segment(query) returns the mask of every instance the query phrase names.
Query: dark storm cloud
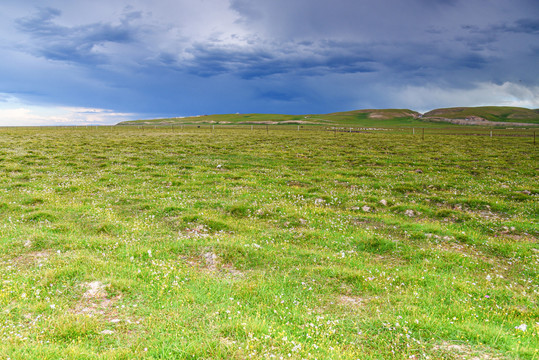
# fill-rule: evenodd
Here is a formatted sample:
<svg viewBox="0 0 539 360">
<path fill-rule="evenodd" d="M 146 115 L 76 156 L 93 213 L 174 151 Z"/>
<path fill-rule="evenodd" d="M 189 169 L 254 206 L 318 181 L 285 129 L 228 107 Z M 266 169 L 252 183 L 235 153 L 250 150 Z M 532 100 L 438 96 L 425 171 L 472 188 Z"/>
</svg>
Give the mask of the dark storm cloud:
<svg viewBox="0 0 539 360">
<path fill-rule="evenodd" d="M 332 42 L 312 42 L 269 44 L 253 48 L 243 46 L 222 46 L 207 44 L 197 44 L 186 51 L 192 55 L 191 59 L 184 64 L 186 70 L 190 73 L 205 77 L 223 74 L 235 74 L 241 78 L 246 79 L 260 78 L 280 74 L 290 74 L 308 76 L 319 76 L 331 73 L 350 74 L 362 72 L 374 72 L 373 61 L 363 50 L 354 50 L 359 44 Z M 161 56 L 166 63 L 174 62 L 172 54 L 166 54 Z M 182 66 L 176 62 L 177 67 Z"/>
<path fill-rule="evenodd" d="M 93 64 L 107 61 L 107 55 L 99 52 L 96 47 L 108 43 L 130 43 L 136 41 L 137 29 L 130 25 L 130 21 L 139 17 L 136 12 L 126 14 L 119 25 L 104 23 L 96 23 L 70 27 L 59 25 L 53 21 L 63 13 L 58 9 L 52 8 L 42 8 L 33 15 L 16 20 L 17 27 L 20 31 L 29 35 L 37 40 L 29 49 L 41 56 L 53 60 L 61 60 Z"/>
<path fill-rule="evenodd" d="M 508 25 L 507 24 L 491 27 L 493 28 L 489 30 L 497 31 L 517 33 L 532 34 L 539 34 L 539 19 L 524 18 L 518 20 L 513 23 Z"/>
<path fill-rule="evenodd" d="M 16 97 L 30 102 L 38 101 L 42 104 L 81 106 L 169 116 L 229 112 L 284 112 L 301 113 L 328 112 L 365 107 L 415 107 L 430 108 L 455 105 L 516 104 L 539 107 L 537 64 L 539 60 L 539 2 L 532 0 L 360 0 L 207 0 L 203 1 L 169 0 L 150 2 L 139 0 L 99 0 L 77 3 L 60 0 L 47 0 L 34 3 L 6 0 L 0 3 L 0 96 L 2 105 Z"/>
</svg>

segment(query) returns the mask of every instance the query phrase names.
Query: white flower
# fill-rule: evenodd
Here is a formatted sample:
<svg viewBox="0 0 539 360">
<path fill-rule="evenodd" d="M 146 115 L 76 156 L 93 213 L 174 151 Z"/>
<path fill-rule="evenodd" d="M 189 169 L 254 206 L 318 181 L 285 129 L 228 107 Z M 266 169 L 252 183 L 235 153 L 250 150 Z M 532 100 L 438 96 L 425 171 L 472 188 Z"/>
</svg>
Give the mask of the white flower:
<svg viewBox="0 0 539 360">
<path fill-rule="evenodd" d="M 526 324 L 522 324 L 520 325 L 515 327 L 515 329 L 520 330 L 523 332 L 525 332 L 527 330 L 527 326 Z"/>
</svg>

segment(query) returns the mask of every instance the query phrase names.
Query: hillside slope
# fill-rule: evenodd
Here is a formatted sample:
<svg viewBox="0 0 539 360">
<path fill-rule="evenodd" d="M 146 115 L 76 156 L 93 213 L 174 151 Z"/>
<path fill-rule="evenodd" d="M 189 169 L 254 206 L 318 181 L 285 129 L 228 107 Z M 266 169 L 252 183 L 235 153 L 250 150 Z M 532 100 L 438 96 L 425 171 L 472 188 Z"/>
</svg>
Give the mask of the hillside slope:
<svg viewBox="0 0 539 360">
<path fill-rule="evenodd" d="M 407 109 L 367 109 L 363 110 L 358 110 L 325 114 L 290 115 L 282 114 L 231 114 L 209 115 L 148 120 L 138 120 L 121 122 L 117 125 L 169 125 L 192 124 L 235 124 L 239 125 L 244 124 L 261 125 L 339 125 L 374 126 L 378 125 L 393 126 L 400 124 L 420 123 L 419 117 L 420 113 Z"/>
<path fill-rule="evenodd" d="M 539 110 L 534 110 L 525 108 L 511 107 L 484 106 L 486 107 L 460 107 L 436 109 L 423 114 L 423 118 L 427 120 L 444 120 L 450 122 L 453 120 L 459 120 L 463 123 L 484 122 L 488 125 L 488 122 L 503 123 L 512 123 L 512 125 L 523 124 L 539 124 Z"/>
<path fill-rule="evenodd" d="M 121 122 L 117 125 L 153 125 L 157 126 L 170 125 L 201 125 L 205 124 L 226 125 L 230 124 L 239 125 L 318 125 L 341 126 L 390 127 L 411 126 L 422 127 L 437 126 L 441 123 L 459 125 L 504 126 L 524 126 L 539 125 L 539 110 L 514 107 L 460 107 L 437 109 L 428 112 L 422 115 L 415 111 L 407 109 L 368 109 L 322 114 L 292 115 L 282 114 L 223 114 L 144 120 L 137 120 Z"/>
</svg>

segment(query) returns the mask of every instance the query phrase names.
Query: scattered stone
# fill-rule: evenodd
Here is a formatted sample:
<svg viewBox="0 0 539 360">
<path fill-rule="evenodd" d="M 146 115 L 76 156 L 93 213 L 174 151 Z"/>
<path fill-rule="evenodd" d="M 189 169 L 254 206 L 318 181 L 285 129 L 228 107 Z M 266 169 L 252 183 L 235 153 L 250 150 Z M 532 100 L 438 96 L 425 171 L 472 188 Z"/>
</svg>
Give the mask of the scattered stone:
<svg viewBox="0 0 539 360">
<path fill-rule="evenodd" d="M 416 169 L 415 172 L 416 173 L 422 173 L 424 172 L 420 169 Z"/>
<path fill-rule="evenodd" d="M 315 205 L 316 205 L 320 206 L 325 204 L 325 200 L 321 198 L 318 198 L 314 200 Z"/>
<path fill-rule="evenodd" d="M 213 271 L 217 270 L 218 258 L 216 254 L 212 252 L 208 252 L 204 254 L 203 254 L 207 268 L 211 271 Z"/>
<path fill-rule="evenodd" d="M 208 233 L 208 229 L 205 225 L 201 224 L 193 228 L 186 228 L 184 231 L 186 236 L 191 237 L 206 237 L 211 235 Z M 181 231 L 180 230 L 180 235 L 183 235 Z"/>
<path fill-rule="evenodd" d="M 222 167 L 222 165 L 220 164 L 216 166 L 217 169 L 221 169 Z"/>
<path fill-rule="evenodd" d="M 366 205 L 365 204 L 362 208 L 363 211 L 366 212 L 371 212 L 371 207 L 370 207 Z"/>
<path fill-rule="evenodd" d="M 347 305 L 350 305 L 355 307 L 364 305 L 364 299 L 358 297 L 354 297 L 343 295 L 339 298 L 340 303 Z"/>
<path fill-rule="evenodd" d="M 299 221 L 300 224 L 302 225 L 306 225 L 307 223 L 308 222 L 304 219 L 300 218 Z"/>
<path fill-rule="evenodd" d="M 415 216 L 415 212 L 413 210 L 409 209 L 405 211 L 404 214 L 409 217 L 413 217 Z"/>
<path fill-rule="evenodd" d="M 383 199 L 379 201 L 379 203 L 384 206 L 387 206 L 387 200 Z"/>
<path fill-rule="evenodd" d="M 27 247 L 28 248 L 32 246 L 32 242 L 29 240 L 28 240 L 24 243 L 24 247 Z"/>
<path fill-rule="evenodd" d="M 531 191 L 527 190 L 522 191 L 522 193 L 526 195 L 531 195 Z"/>
<path fill-rule="evenodd" d="M 107 294 L 105 290 L 105 285 L 99 281 L 95 281 L 90 283 L 86 284 L 86 286 L 88 289 L 83 295 L 84 298 L 88 298 L 101 299 L 106 298 Z"/>
<path fill-rule="evenodd" d="M 99 333 L 105 335 L 110 335 L 114 333 L 114 331 L 110 330 L 104 330 Z"/>
</svg>

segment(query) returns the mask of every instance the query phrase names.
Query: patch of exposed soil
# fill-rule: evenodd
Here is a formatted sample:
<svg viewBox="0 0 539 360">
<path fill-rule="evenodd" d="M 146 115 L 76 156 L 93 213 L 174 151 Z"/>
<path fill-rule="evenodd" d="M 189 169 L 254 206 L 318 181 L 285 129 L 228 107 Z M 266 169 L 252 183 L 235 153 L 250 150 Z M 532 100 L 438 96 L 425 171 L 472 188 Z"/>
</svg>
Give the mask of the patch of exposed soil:
<svg viewBox="0 0 539 360">
<path fill-rule="evenodd" d="M 207 251 L 199 257 L 192 258 L 187 260 L 188 264 L 199 268 L 202 270 L 212 274 L 219 274 L 230 275 L 234 277 L 245 277 L 244 273 L 234 268 L 231 264 L 227 264 L 223 263 L 221 258 L 218 255 L 211 251 Z"/>
<path fill-rule="evenodd" d="M 93 282 L 81 284 L 86 290 L 83 294 L 81 299 L 71 312 L 75 314 L 82 314 L 90 316 L 95 316 L 99 315 L 104 316 L 110 321 L 115 319 L 118 315 L 117 311 L 114 305 L 120 298 L 121 296 L 110 298 L 106 289 L 108 286 L 98 281 L 93 281 Z"/>
<path fill-rule="evenodd" d="M 472 346 L 463 344 L 456 344 L 444 341 L 442 344 L 436 345 L 431 349 L 451 356 L 450 358 L 458 359 L 477 360 L 502 360 L 507 358 L 503 356 L 495 353 L 487 348 L 473 348 Z"/>
<path fill-rule="evenodd" d="M 359 297 L 348 296 L 346 295 L 341 295 L 338 300 L 340 304 L 357 308 L 365 306 L 365 305 L 368 301 L 368 299 Z"/>
<path fill-rule="evenodd" d="M 46 262 L 53 253 L 51 250 L 45 250 L 43 251 L 37 251 L 24 254 L 17 257 L 11 260 L 14 265 L 21 266 L 41 265 Z"/>
</svg>

